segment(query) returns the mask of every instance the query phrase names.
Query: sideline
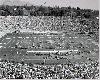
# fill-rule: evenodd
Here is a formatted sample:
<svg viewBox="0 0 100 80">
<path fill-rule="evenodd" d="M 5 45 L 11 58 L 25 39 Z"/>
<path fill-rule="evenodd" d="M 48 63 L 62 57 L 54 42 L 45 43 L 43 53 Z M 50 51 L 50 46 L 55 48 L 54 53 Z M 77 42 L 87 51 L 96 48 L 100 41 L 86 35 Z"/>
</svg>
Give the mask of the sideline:
<svg viewBox="0 0 100 80">
<path fill-rule="evenodd" d="M 73 51 L 77 52 L 79 50 L 56 50 L 44 51 L 35 51 L 31 50 L 33 51 L 26 51 L 29 52 L 44 52 L 42 53 L 47 52 L 45 53 L 51 52 L 49 53 L 56 52 L 68 52 Z"/>
</svg>

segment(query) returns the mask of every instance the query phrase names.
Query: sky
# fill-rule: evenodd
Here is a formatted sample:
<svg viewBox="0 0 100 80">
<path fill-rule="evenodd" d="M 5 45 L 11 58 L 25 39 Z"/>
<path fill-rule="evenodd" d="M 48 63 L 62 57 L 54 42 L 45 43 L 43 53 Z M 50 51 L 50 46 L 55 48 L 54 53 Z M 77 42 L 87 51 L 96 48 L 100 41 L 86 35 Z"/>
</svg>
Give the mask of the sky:
<svg viewBox="0 0 100 80">
<path fill-rule="evenodd" d="M 99 9 L 99 0 L 8 0 L 8 1 L 11 1 L 12 2 L 12 1 L 15 2 L 14 4 L 18 4 L 18 3 L 21 4 L 21 3 L 24 4 L 25 3 L 25 4 L 27 3 L 32 5 L 33 4 L 33 5 L 55 6 L 56 5 L 61 7 L 71 6 L 71 7 L 79 7 L 84 9 L 85 8 L 85 9 L 96 9 L 97 10 Z M 0 3 L 3 3 L 3 1 L 7 1 L 7 0 L 0 0 Z M 18 1 L 19 1 L 19 2 Z M 4 3 L 5 3 L 5 2 Z"/>
<path fill-rule="evenodd" d="M 89 8 L 89 9 L 99 9 L 99 0 L 21 0 L 21 1 L 26 1 L 26 2 L 29 2 L 33 4 L 42 5 L 44 4 L 45 6 L 54 6 L 57 5 L 61 7 L 65 7 L 65 6 L 71 6 L 71 7 Z M 45 2 L 46 2 L 46 3 Z M 44 3 L 45 3 L 45 4 Z"/>
</svg>

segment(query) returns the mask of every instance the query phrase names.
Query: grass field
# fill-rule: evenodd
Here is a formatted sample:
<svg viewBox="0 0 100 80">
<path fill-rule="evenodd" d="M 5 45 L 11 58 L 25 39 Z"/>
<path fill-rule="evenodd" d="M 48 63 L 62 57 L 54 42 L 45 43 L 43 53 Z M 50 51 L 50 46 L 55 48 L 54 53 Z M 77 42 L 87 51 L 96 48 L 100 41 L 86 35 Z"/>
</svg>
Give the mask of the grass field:
<svg viewBox="0 0 100 80">
<path fill-rule="evenodd" d="M 13 33 L 9 33 L 4 36 L 0 39 L 0 57 L 1 59 L 5 59 L 19 61 L 23 61 L 27 63 L 44 64 L 49 64 L 47 65 L 56 64 L 67 63 L 69 61 L 74 62 L 78 62 L 87 61 L 90 57 L 93 60 L 98 60 L 99 58 L 99 50 L 98 43 L 93 40 L 89 37 L 85 35 L 80 35 L 73 33 L 62 33 L 64 32 L 52 34 L 48 33 L 27 33 L 23 32 L 25 33 L 18 33 L 20 34 Z"/>
</svg>

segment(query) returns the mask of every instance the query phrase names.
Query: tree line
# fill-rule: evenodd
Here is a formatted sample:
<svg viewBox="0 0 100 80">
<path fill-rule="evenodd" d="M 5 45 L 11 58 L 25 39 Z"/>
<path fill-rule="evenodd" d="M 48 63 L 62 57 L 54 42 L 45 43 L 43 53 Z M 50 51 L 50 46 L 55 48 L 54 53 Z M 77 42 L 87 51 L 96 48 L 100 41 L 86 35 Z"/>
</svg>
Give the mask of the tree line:
<svg viewBox="0 0 100 80">
<path fill-rule="evenodd" d="M 25 5 L 23 6 L 13 6 L 5 5 L 1 5 L 0 8 L 0 16 L 10 16 L 8 15 L 13 16 L 29 16 L 27 15 L 34 16 L 65 16 L 76 17 L 74 18 L 81 16 L 79 17 L 86 18 L 93 18 L 99 15 L 99 11 L 97 10 L 85 9 L 81 9 L 78 7 L 76 8 L 68 6 L 70 7 L 61 7 L 57 6 L 53 7 L 39 6 L 32 6 L 34 5 L 30 6 Z"/>
</svg>

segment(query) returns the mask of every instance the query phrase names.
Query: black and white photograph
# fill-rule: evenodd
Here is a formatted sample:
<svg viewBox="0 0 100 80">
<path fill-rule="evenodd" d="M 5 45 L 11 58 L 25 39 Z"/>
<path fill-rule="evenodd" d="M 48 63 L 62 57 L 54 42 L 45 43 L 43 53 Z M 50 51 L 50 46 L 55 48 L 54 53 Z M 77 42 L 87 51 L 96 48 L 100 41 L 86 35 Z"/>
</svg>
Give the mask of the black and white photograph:
<svg viewBox="0 0 100 80">
<path fill-rule="evenodd" d="M 99 79 L 99 0 L 0 0 L 0 79 L 77 79 L 75 80 L 82 79 Z"/>
</svg>

